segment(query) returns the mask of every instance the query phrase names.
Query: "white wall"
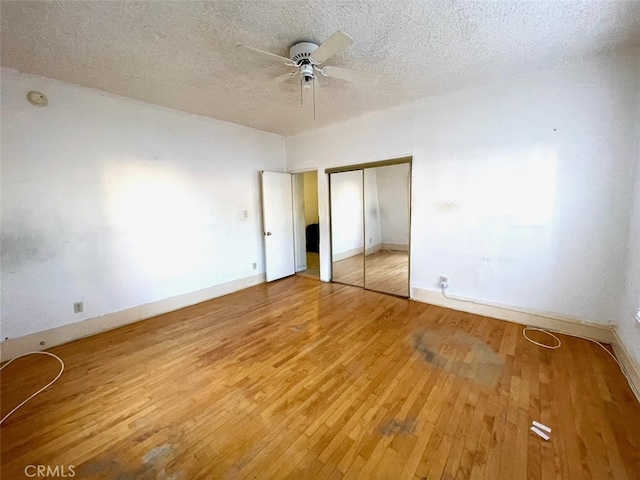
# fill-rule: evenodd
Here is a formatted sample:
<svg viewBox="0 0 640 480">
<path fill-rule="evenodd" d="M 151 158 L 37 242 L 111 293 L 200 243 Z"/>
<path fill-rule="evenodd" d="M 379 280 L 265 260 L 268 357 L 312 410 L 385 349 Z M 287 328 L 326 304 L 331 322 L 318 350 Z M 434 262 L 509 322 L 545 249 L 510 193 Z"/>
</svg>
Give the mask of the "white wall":
<svg viewBox="0 0 640 480">
<path fill-rule="evenodd" d="M 623 269 L 623 284 L 620 290 L 621 298 L 617 314 L 614 318 L 615 327 L 620 338 L 624 343 L 629 352 L 635 360 L 637 365 L 640 365 L 640 322 L 635 318 L 640 300 L 640 97 L 637 101 L 638 108 L 637 125 L 637 160 L 635 172 L 635 181 L 632 204 L 628 241 Z M 640 85 L 640 68 L 637 79 Z"/>
<path fill-rule="evenodd" d="M 377 252 L 380 248 L 381 244 L 381 239 L 380 216 L 378 198 L 378 192 L 377 173 L 375 169 L 365 169 L 362 174 L 364 177 L 364 221 L 366 252 L 367 255 Z"/>
<path fill-rule="evenodd" d="M 363 180 L 361 170 L 332 174 L 331 192 L 333 207 L 332 215 L 333 229 L 333 248 L 334 262 L 362 252 L 364 248 L 363 239 Z M 322 262 L 324 257 L 331 259 L 330 249 L 324 245 L 321 237 L 320 246 L 320 254 Z M 321 235 L 329 228 L 325 222 L 320 223 Z M 329 244 L 327 231 L 327 239 L 324 243 Z"/>
<path fill-rule="evenodd" d="M 138 102 L 44 78 L 2 69 L 2 239 L 2 337 L 17 337 L 264 272 L 263 261 L 258 170 L 283 171 L 286 162 L 283 137 Z M 25 97 L 29 90 L 40 90 L 50 98 L 48 108 L 30 106 Z M 84 301 L 84 314 L 73 314 L 72 303 Z"/>
<path fill-rule="evenodd" d="M 305 223 L 307 226 L 319 222 L 318 207 L 318 190 L 317 171 L 307 172 L 300 174 L 303 179 L 304 199 L 304 211 Z"/>
<path fill-rule="evenodd" d="M 619 290 L 633 179 L 630 174 L 635 160 L 635 121 L 637 114 L 637 63 L 632 56 L 599 57 L 586 62 L 432 98 L 286 138 L 288 168 L 292 170 L 316 167 L 324 168 L 413 155 L 411 287 L 437 291 L 438 275 L 449 275 L 451 293 L 492 302 L 563 315 L 598 323 L 610 322 Z M 321 278 L 330 279 L 327 222 L 321 223 Z M 327 184 L 325 175 L 319 179 L 320 219 L 328 218 Z"/>
<path fill-rule="evenodd" d="M 634 196 L 634 202 L 629 240 L 624 271 L 624 282 L 621 289 L 622 298 L 619 307 L 618 314 L 615 318 L 615 324 L 619 336 L 637 363 L 640 365 L 640 322 L 635 317 L 640 299 L 640 179 L 636 179 L 636 192 Z"/>
<path fill-rule="evenodd" d="M 362 233 L 362 227 L 354 224 L 362 223 L 362 208 L 353 204 L 358 201 L 364 202 L 364 235 L 367 255 L 378 252 L 385 244 L 387 248 L 394 246 L 408 247 L 409 242 L 409 164 L 364 169 L 360 171 L 334 174 L 335 203 L 333 207 L 335 212 L 335 225 L 332 231 L 334 242 L 334 256 L 339 259 L 347 258 L 346 251 L 351 255 L 360 254 L 363 242 L 355 236 Z M 363 195 L 364 199 L 358 199 L 356 195 Z M 360 185 L 354 185 L 363 182 L 364 192 Z M 344 195 L 348 191 L 353 195 Z"/>
</svg>

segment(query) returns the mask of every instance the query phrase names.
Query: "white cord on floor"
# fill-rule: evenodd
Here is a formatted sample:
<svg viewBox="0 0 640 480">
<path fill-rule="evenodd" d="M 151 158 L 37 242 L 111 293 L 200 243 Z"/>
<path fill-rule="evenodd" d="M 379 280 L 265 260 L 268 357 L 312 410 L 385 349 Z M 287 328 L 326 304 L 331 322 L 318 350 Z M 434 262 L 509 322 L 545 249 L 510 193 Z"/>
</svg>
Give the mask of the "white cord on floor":
<svg viewBox="0 0 640 480">
<path fill-rule="evenodd" d="M 555 349 L 559 348 L 562 344 L 559 338 L 550 332 L 539 328 L 526 326 L 523 330 L 522 333 L 525 339 L 534 344 L 541 347 L 549 349 Z M 550 336 L 556 340 L 557 344 L 552 346 L 537 342 L 533 340 L 526 335 L 526 330 L 538 331 L 546 334 Z"/>
<path fill-rule="evenodd" d="M 523 330 L 523 335 L 528 341 L 544 348 L 551 349 L 555 349 L 560 347 L 561 343 L 559 339 L 554 335 L 550 331 L 534 327 L 527 326 Z M 539 331 L 549 335 L 556 339 L 559 344 L 556 346 L 550 346 L 539 343 L 532 340 L 524 333 L 528 330 Z M 561 332 L 555 332 L 570 336 L 590 341 L 598 345 L 610 355 L 613 360 L 617 363 L 622 370 L 625 377 L 627 376 L 625 371 L 618 359 L 614 355 L 614 354 L 601 343 L 593 339 L 572 334 Z"/>
<path fill-rule="evenodd" d="M 44 351 L 33 351 L 15 357 L 10 360 L 0 367 L 0 371 L 2 370 L 15 360 L 19 358 L 34 354 L 40 354 L 50 356 L 56 359 L 60 362 L 61 366 L 60 372 L 57 375 L 53 380 L 23 401 L 1 419 L 0 420 L 0 425 L 12 414 L 29 401 L 56 382 L 63 372 L 65 367 L 64 363 L 61 358 L 54 354 Z"/>
<path fill-rule="evenodd" d="M 549 349 L 558 349 L 562 344 L 559 338 L 555 336 L 552 332 L 561 334 L 590 341 L 600 346 L 617 363 L 628 382 L 631 388 L 635 391 L 632 383 L 625 369 L 618 359 L 601 343 L 593 339 L 581 336 L 553 330 L 547 330 L 528 326 L 523 329 L 523 336 L 530 342 L 538 346 Z M 539 343 L 532 340 L 526 335 L 526 330 L 533 330 L 542 332 L 549 335 L 555 339 L 558 343 L 557 345 L 551 346 Z M 487 303 L 471 300 L 456 298 L 455 296 L 447 295 L 444 288 L 442 288 L 441 292 L 444 297 L 448 299 L 458 301 L 486 306 L 494 306 Z M 517 309 L 501 306 L 500 309 L 512 311 L 519 313 L 528 313 Z"/>
</svg>

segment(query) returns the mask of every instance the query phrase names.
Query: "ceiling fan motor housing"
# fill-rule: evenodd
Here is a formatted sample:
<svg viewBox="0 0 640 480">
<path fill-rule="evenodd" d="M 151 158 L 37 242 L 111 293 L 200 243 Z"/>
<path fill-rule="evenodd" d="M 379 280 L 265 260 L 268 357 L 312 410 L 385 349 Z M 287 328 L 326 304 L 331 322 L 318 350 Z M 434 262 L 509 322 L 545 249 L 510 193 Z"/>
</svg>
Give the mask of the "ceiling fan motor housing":
<svg viewBox="0 0 640 480">
<path fill-rule="evenodd" d="M 311 42 L 299 42 L 292 46 L 289 52 L 291 60 L 297 65 L 307 64 L 310 63 L 310 56 L 318 47 L 318 45 Z"/>
</svg>

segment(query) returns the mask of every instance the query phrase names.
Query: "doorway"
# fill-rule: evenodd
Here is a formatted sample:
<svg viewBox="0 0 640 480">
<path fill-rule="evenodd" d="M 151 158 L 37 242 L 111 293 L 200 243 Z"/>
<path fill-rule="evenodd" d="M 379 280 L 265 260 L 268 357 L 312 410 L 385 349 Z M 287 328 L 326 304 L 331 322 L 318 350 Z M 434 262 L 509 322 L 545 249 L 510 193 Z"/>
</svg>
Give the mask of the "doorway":
<svg viewBox="0 0 640 480">
<path fill-rule="evenodd" d="M 294 220 L 294 233 L 296 274 L 320 280 L 319 242 L 320 234 L 318 200 L 318 176 L 317 171 L 307 171 L 309 172 L 296 173 L 292 175 Z"/>
<path fill-rule="evenodd" d="M 409 296 L 411 169 L 411 157 L 327 170 L 329 174 L 332 266 L 332 281 L 362 287 L 366 289 L 405 297 Z"/>
</svg>

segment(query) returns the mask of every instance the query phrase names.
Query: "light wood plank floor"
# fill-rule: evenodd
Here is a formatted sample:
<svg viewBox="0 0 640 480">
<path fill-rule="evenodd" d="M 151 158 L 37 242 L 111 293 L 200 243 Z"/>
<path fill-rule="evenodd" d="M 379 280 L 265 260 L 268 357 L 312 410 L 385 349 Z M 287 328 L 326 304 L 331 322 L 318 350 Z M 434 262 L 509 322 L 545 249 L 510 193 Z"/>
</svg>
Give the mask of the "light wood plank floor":
<svg viewBox="0 0 640 480">
<path fill-rule="evenodd" d="M 408 296 L 409 272 L 409 257 L 407 252 L 395 252 L 380 250 L 366 256 L 363 263 L 363 254 L 353 256 L 333 263 L 333 279 L 338 282 L 358 286 L 363 286 L 368 289 L 403 296 Z"/>
<path fill-rule="evenodd" d="M 315 478 L 454 479 L 638 479 L 640 474 L 640 407 L 617 366 L 598 345 L 562 335 L 562 348 L 547 351 L 524 341 L 519 325 L 441 308 L 338 284 L 329 284 L 295 276 L 51 349 L 65 360 L 68 369 L 56 384 L 11 416 L 1 428 L 2 479 L 22 479 L 28 464 L 74 465 L 77 479 L 311 479 Z M 57 373 L 56 360 L 40 356 L 18 360 L 4 370 L 2 380 L 2 414 Z M 532 419 L 554 427 L 550 442 L 543 441 L 528 431 Z"/>
</svg>

